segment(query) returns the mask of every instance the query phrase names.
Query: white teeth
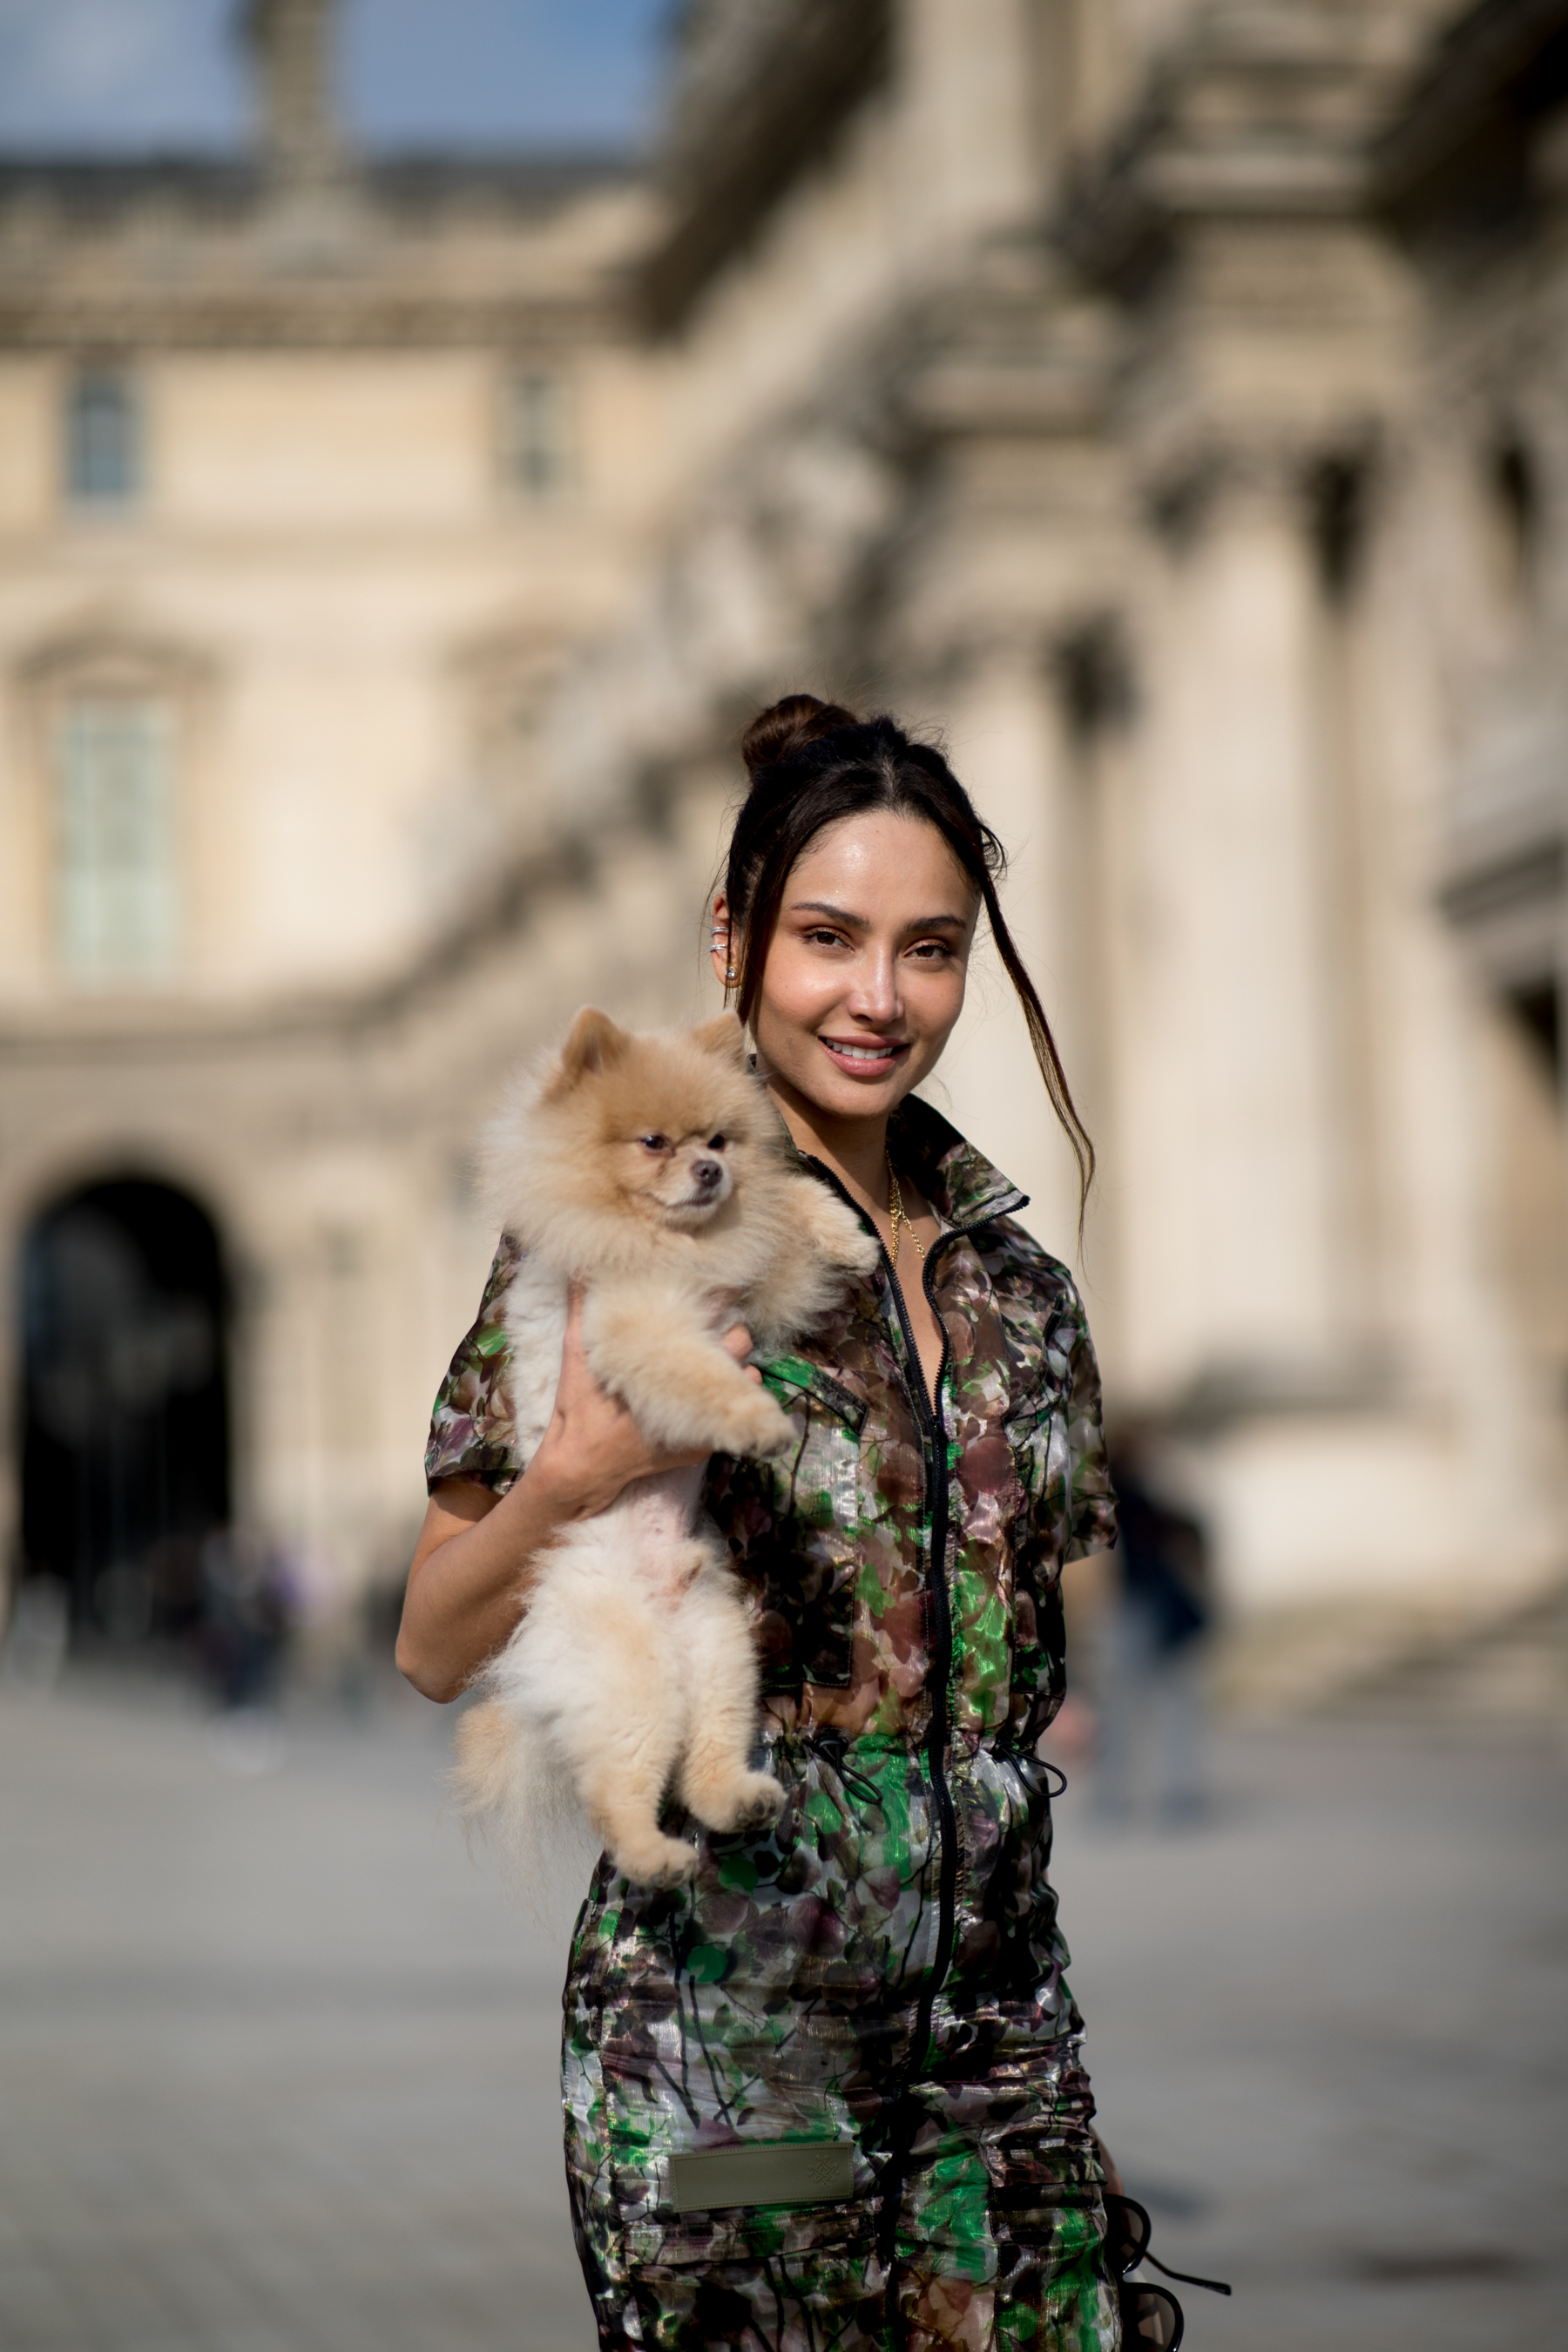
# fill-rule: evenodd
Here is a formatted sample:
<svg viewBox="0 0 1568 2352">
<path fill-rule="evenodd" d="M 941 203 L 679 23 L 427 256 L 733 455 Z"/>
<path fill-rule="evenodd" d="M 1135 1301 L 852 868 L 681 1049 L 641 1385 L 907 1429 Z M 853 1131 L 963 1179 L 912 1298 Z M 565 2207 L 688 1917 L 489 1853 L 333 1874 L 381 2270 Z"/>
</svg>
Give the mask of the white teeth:
<svg viewBox="0 0 1568 2352">
<path fill-rule="evenodd" d="M 830 1043 L 831 1050 L 847 1056 L 865 1060 L 887 1058 L 895 1048 L 881 1045 L 876 1046 L 853 1045 L 834 1041 L 824 1041 Z"/>
</svg>

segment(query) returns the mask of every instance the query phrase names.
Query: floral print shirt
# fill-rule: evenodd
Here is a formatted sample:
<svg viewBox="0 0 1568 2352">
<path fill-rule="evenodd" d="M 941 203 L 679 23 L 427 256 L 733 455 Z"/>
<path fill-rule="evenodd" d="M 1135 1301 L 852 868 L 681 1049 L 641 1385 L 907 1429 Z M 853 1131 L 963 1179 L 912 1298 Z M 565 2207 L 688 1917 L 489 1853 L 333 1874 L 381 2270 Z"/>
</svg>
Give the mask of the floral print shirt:
<svg viewBox="0 0 1568 2352">
<path fill-rule="evenodd" d="M 910 1098 L 895 1121 L 890 1145 L 934 1206 L 944 1231 L 931 1253 L 931 1294 L 947 1339 L 935 1479 L 925 1475 L 933 1433 L 919 1363 L 889 1269 L 861 1284 L 799 1350 L 762 1368 L 767 1383 L 796 1424 L 795 1449 L 770 1463 L 713 1457 L 705 1502 L 753 1597 L 770 1711 L 781 1724 L 923 1738 L 935 1698 L 930 1683 L 940 1603 L 927 1572 L 927 1551 L 941 1511 L 952 1650 L 952 1727 L 961 1739 L 1009 1733 L 1012 1744 L 1032 1747 L 1060 1704 L 1063 1659 L 1058 1578 L 1063 1562 L 1113 1544 L 1116 1521 L 1101 1432 L 1099 1371 L 1073 1279 L 1013 1218 L 1024 1197 L 927 1105 Z M 508 1387 L 504 1300 L 521 1254 L 515 1239 L 502 1235 L 474 1324 L 455 1355 L 436 1402 L 426 1461 L 427 1486 L 459 1477 L 503 1494 L 521 1472 Z"/>
</svg>

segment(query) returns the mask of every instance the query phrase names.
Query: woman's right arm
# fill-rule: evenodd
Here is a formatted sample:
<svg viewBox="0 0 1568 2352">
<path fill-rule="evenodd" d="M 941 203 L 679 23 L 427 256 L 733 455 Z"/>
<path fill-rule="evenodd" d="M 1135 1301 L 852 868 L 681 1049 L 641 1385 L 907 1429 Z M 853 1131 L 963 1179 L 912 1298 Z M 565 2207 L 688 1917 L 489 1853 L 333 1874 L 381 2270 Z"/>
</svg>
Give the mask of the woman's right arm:
<svg viewBox="0 0 1568 2352">
<path fill-rule="evenodd" d="M 468 1480 L 441 1481 L 430 1496 L 411 1567 L 395 1651 L 397 1668 L 425 1696 L 442 1703 L 459 1696 L 483 1662 L 503 1645 L 523 1611 L 537 1557 L 567 1522 L 544 1480 L 533 1475 L 537 1463 L 501 1497 Z"/>
<path fill-rule="evenodd" d="M 574 1299 L 568 1318 L 559 1383 L 550 1426 L 526 1471 L 502 1497 L 461 1478 L 443 1481 L 433 1492 L 412 1563 L 395 1653 L 398 1668 L 421 1694 L 442 1703 L 459 1696 L 483 1664 L 505 1643 L 523 1613 L 542 1554 L 568 1524 L 606 1509 L 631 1480 L 707 1460 L 701 1453 L 664 1454 L 649 1447 L 626 1407 L 601 1388 L 588 1368 L 582 1346 L 580 1301 Z M 722 1343 L 739 1361 L 751 1352 L 751 1335 L 737 1325 Z"/>
</svg>

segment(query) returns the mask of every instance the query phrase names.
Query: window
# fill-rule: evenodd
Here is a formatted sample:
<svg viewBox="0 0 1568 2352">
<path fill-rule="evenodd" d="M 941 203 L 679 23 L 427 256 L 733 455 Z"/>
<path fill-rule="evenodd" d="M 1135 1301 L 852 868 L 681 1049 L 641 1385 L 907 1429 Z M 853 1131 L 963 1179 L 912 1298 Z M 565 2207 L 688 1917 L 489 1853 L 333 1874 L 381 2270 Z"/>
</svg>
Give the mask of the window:
<svg viewBox="0 0 1568 2352">
<path fill-rule="evenodd" d="M 548 502 L 571 488 L 575 470 L 571 391 L 560 375 L 527 370 L 513 378 L 508 389 L 503 455 L 507 482 L 531 502 Z"/>
<path fill-rule="evenodd" d="M 67 702 L 61 718 L 57 812 L 59 940 L 61 961 L 71 976 L 89 986 L 117 980 L 157 981 L 170 972 L 175 958 L 178 904 L 174 797 L 172 715 L 164 703 L 142 698 L 81 695 Z"/>
<path fill-rule="evenodd" d="M 120 507 L 134 500 L 141 488 L 142 464 L 140 418 L 134 387 L 124 374 L 108 370 L 91 370 L 79 374 L 71 384 L 68 400 L 66 446 L 68 491 L 72 502 L 88 507 Z"/>
</svg>

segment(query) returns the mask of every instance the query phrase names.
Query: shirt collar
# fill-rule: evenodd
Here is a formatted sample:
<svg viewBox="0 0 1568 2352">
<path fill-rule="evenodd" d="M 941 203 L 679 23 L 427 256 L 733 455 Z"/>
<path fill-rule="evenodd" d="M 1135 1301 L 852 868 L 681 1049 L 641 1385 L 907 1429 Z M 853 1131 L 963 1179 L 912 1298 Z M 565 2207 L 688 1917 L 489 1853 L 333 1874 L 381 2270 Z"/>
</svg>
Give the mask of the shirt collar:
<svg viewBox="0 0 1568 2352">
<path fill-rule="evenodd" d="M 889 1148 L 895 1160 L 915 1181 L 944 1225 L 967 1227 L 1025 1206 L 1028 1198 L 929 1104 L 911 1094 L 892 1115 L 889 1128 Z M 785 1129 L 788 1150 L 798 1162 L 806 1163 Z"/>
</svg>

